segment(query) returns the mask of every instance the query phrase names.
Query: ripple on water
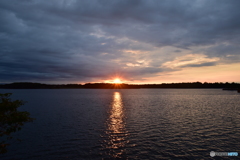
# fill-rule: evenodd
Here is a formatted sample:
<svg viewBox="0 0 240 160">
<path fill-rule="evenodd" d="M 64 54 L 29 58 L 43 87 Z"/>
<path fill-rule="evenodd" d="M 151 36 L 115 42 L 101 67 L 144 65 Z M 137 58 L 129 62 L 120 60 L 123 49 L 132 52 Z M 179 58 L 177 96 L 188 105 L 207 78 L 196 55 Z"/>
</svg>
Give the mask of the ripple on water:
<svg viewBox="0 0 240 160">
<path fill-rule="evenodd" d="M 28 101 L 24 109 L 28 110 L 37 120 L 34 122 L 25 126 L 21 132 L 16 133 L 23 142 L 9 146 L 9 152 L 4 157 L 0 156 L 2 160 L 15 159 L 124 159 L 210 159 L 209 155 L 210 151 L 239 151 L 240 146 L 239 142 L 240 132 L 240 102 L 239 95 L 233 92 L 224 92 L 220 90 L 212 89 L 156 89 L 124 90 L 91 90 L 12 90 L 16 98 Z M 223 158 L 230 159 L 228 156 Z"/>
</svg>

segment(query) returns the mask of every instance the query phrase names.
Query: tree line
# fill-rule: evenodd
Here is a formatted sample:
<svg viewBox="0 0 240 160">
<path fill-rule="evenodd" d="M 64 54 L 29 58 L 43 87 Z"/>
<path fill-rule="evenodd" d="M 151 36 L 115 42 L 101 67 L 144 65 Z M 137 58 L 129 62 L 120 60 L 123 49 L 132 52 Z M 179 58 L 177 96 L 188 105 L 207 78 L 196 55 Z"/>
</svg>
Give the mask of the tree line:
<svg viewBox="0 0 240 160">
<path fill-rule="evenodd" d="M 40 83 L 24 82 L 15 82 L 13 83 L 0 85 L 0 88 L 9 89 L 130 89 L 151 88 L 218 88 L 231 89 L 235 89 L 240 88 L 240 83 L 231 82 L 233 83 L 225 82 L 227 83 L 219 82 L 210 83 L 206 82 L 203 83 L 199 82 L 192 82 L 172 83 L 152 84 L 129 84 L 121 83 L 123 84 L 107 83 L 96 83 L 76 84 L 44 84 Z"/>
</svg>

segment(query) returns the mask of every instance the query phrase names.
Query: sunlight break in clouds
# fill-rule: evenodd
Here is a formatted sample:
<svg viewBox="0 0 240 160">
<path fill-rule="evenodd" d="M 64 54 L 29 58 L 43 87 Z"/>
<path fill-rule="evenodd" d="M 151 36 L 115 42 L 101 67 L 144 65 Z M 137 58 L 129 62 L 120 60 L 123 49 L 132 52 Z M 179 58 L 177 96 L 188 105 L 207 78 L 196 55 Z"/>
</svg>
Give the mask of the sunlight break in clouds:
<svg viewBox="0 0 240 160">
<path fill-rule="evenodd" d="M 162 67 L 173 68 L 191 67 L 192 67 L 209 66 L 214 65 L 221 59 L 216 57 L 214 58 L 207 58 L 207 56 L 206 55 L 198 54 L 188 54 L 190 55 L 186 55 L 179 57 L 175 58 L 175 60 L 167 62 L 166 61 L 163 65 L 162 63 Z"/>
</svg>

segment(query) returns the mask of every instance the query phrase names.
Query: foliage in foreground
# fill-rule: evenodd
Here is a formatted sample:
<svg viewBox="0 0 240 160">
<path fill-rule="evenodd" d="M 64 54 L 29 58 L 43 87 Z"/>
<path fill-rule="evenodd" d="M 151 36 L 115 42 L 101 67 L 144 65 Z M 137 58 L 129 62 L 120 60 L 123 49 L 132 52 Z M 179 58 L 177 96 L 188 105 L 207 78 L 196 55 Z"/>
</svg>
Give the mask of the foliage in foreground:
<svg viewBox="0 0 240 160">
<path fill-rule="evenodd" d="M 4 94 L 0 94 L 0 135 L 1 139 L 5 139 L 0 141 L 0 153 L 6 153 L 7 151 L 6 146 L 10 145 L 6 143 L 6 140 L 11 139 L 12 139 L 11 133 L 21 130 L 21 126 L 23 126 L 25 122 L 31 122 L 35 119 L 31 118 L 30 117 L 30 113 L 25 111 L 19 111 L 17 110 L 18 108 L 19 107 L 25 103 L 21 100 L 17 100 L 13 101 L 9 98 L 12 94 L 10 93 L 6 93 Z"/>
</svg>

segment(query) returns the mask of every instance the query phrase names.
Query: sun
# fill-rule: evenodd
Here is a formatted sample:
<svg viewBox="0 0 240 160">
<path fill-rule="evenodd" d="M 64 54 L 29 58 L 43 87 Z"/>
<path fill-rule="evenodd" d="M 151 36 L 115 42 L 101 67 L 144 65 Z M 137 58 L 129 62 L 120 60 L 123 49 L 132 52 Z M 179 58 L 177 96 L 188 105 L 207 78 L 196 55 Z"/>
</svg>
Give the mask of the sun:
<svg viewBox="0 0 240 160">
<path fill-rule="evenodd" d="M 113 83 L 120 84 L 118 83 L 122 83 L 122 82 L 119 78 L 117 78 L 113 80 Z"/>
</svg>

